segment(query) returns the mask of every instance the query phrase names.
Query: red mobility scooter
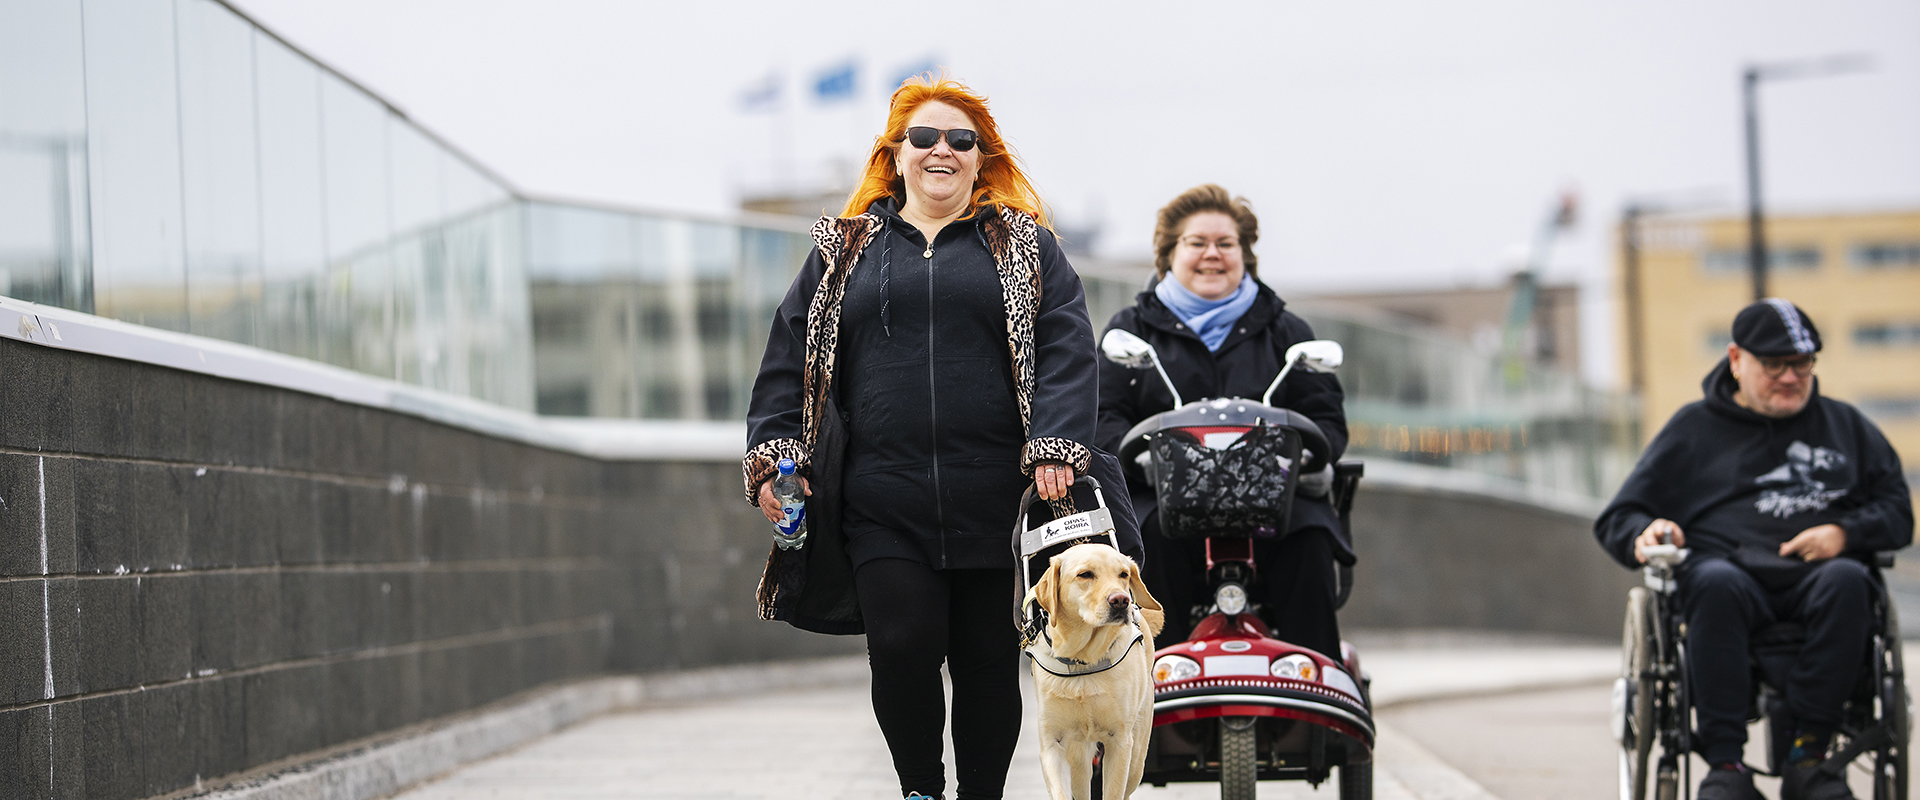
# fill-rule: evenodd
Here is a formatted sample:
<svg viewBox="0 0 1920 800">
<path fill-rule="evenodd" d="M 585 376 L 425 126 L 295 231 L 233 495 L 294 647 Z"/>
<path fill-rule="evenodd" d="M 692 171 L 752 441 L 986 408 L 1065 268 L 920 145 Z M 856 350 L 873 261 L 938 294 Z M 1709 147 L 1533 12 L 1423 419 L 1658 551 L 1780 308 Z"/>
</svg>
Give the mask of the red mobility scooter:
<svg viewBox="0 0 1920 800">
<path fill-rule="evenodd" d="M 1367 680 L 1354 647 L 1344 642 L 1339 654 L 1325 654 L 1273 638 L 1246 590 L 1256 578 L 1252 537 L 1286 530 L 1293 499 L 1307 475 L 1326 487 L 1341 525 L 1350 536 L 1350 508 L 1364 465 L 1356 460 L 1327 465 L 1328 444 L 1316 424 L 1296 412 L 1269 405 L 1274 391 L 1293 368 L 1326 373 L 1339 367 L 1344 353 L 1336 341 L 1301 342 L 1288 350 L 1284 365 L 1262 399 L 1222 398 L 1181 402 L 1175 389 L 1175 408 L 1148 418 L 1128 432 L 1118 455 L 1129 476 L 1155 486 L 1163 534 L 1181 538 L 1204 538 L 1210 603 L 1187 641 L 1154 652 L 1154 727 L 1142 783 L 1219 782 L 1223 800 L 1252 800 L 1259 780 L 1306 780 L 1318 786 L 1337 770 L 1341 800 L 1372 798 L 1372 754 L 1375 736 Z M 1101 342 L 1106 358 L 1133 368 L 1153 366 L 1167 379 L 1150 344 L 1125 331 L 1113 330 Z M 1351 591 L 1352 568 L 1339 564 L 1338 606 Z"/>
</svg>

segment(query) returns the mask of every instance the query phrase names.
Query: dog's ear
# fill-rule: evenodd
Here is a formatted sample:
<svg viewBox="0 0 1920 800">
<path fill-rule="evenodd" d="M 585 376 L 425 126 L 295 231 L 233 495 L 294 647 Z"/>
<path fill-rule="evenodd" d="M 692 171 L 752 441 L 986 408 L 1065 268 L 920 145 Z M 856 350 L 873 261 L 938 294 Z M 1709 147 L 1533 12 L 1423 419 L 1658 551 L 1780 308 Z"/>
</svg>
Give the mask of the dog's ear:
<svg viewBox="0 0 1920 800">
<path fill-rule="evenodd" d="M 1033 588 L 1037 603 L 1051 617 L 1057 617 L 1060 605 L 1059 594 L 1061 556 L 1056 555 L 1051 558 L 1047 569 Z"/>
<path fill-rule="evenodd" d="M 1140 566 L 1128 558 L 1128 573 L 1134 604 L 1139 609 L 1149 628 L 1148 633 L 1149 639 L 1156 636 L 1164 627 L 1164 609 L 1150 593 L 1142 580 Z"/>
</svg>

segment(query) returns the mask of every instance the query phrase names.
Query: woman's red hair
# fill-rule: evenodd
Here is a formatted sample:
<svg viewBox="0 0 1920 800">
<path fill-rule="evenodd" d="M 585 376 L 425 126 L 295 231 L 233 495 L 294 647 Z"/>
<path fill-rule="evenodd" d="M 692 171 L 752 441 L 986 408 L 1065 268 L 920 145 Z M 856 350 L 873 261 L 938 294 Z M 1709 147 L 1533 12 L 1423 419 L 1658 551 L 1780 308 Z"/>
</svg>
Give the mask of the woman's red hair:
<svg viewBox="0 0 1920 800">
<path fill-rule="evenodd" d="M 888 196 L 905 203 L 905 183 L 896 168 L 895 156 L 906 139 L 906 127 L 915 110 L 928 102 L 941 101 L 964 112 L 973 123 L 977 134 L 980 165 L 967 214 L 974 214 L 981 205 L 996 205 L 1025 212 L 1043 226 L 1051 226 L 1046 206 L 1006 145 L 988 109 L 987 99 L 944 74 L 936 78 L 927 73 L 909 78 L 892 95 L 885 133 L 876 138 L 864 174 L 851 194 L 842 216 L 850 217 L 865 213 L 873 203 Z"/>
</svg>

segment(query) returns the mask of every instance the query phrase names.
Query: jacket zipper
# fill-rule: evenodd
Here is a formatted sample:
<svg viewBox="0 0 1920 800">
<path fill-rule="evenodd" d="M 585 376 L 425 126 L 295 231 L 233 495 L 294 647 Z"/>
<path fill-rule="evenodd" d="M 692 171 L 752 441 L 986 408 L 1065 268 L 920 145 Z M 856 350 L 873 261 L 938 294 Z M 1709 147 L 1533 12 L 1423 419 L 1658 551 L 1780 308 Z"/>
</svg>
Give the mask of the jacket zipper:
<svg viewBox="0 0 1920 800">
<path fill-rule="evenodd" d="M 934 353 L 936 312 L 934 279 L 932 262 L 933 252 L 930 241 L 923 254 L 926 263 L 928 296 L 928 366 L 930 437 L 933 455 L 933 485 L 936 515 L 936 524 L 940 542 L 940 558 L 942 570 L 947 567 L 947 539 L 945 531 L 940 478 L 940 463 L 938 450 L 937 421 L 937 400 Z"/>
</svg>

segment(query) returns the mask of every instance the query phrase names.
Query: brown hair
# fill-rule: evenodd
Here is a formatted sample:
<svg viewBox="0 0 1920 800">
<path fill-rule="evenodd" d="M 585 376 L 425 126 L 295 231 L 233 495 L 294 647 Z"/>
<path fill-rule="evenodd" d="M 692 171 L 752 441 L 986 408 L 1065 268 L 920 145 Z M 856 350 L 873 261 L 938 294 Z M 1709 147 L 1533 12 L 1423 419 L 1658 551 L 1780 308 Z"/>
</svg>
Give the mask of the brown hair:
<svg viewBox="0 0 1920 800">
<path fill-rule="evenodd" d="M 989 111 L 986 99 L 944 74 L 936 78 L 929 73 L 910 77 L 892 95 L 885 132 L 876 138 L 863 176 L 852 192 L 842 215 L 849 217 L 865 213 L 874 202 L 889 196 L 905 202 L 905 182 L 896 169 L 895 156 L 905 138 L 907 125 L 915 110 L 929 102 L 944 102 L 964 112 L 976 127 L 980 164 L 968 210 L 970 216 L 982 205 L 996 205 L 1021 211 L 1033 217 L 1042 227 L 1051 225 L 1046 207 L 1003 139 Z"/>
<path fill-rule="evenodd" d="M 1234 198 L 1223 188 L 1214 184 L 1204 184 L 1183 192 L 1159 210 L 1154 233 L 1155 267 L 1163 278 L 1171 269 L 1171 254 L 1188 219 L 1197 213 L 1214 212 L 1228 216 L 1235 221 L 1246 271 L 1257 278 L 1257 259 L 1252 249 L 1259 236 L 1257 218 L 1245 197 Z"/>
</svg>

